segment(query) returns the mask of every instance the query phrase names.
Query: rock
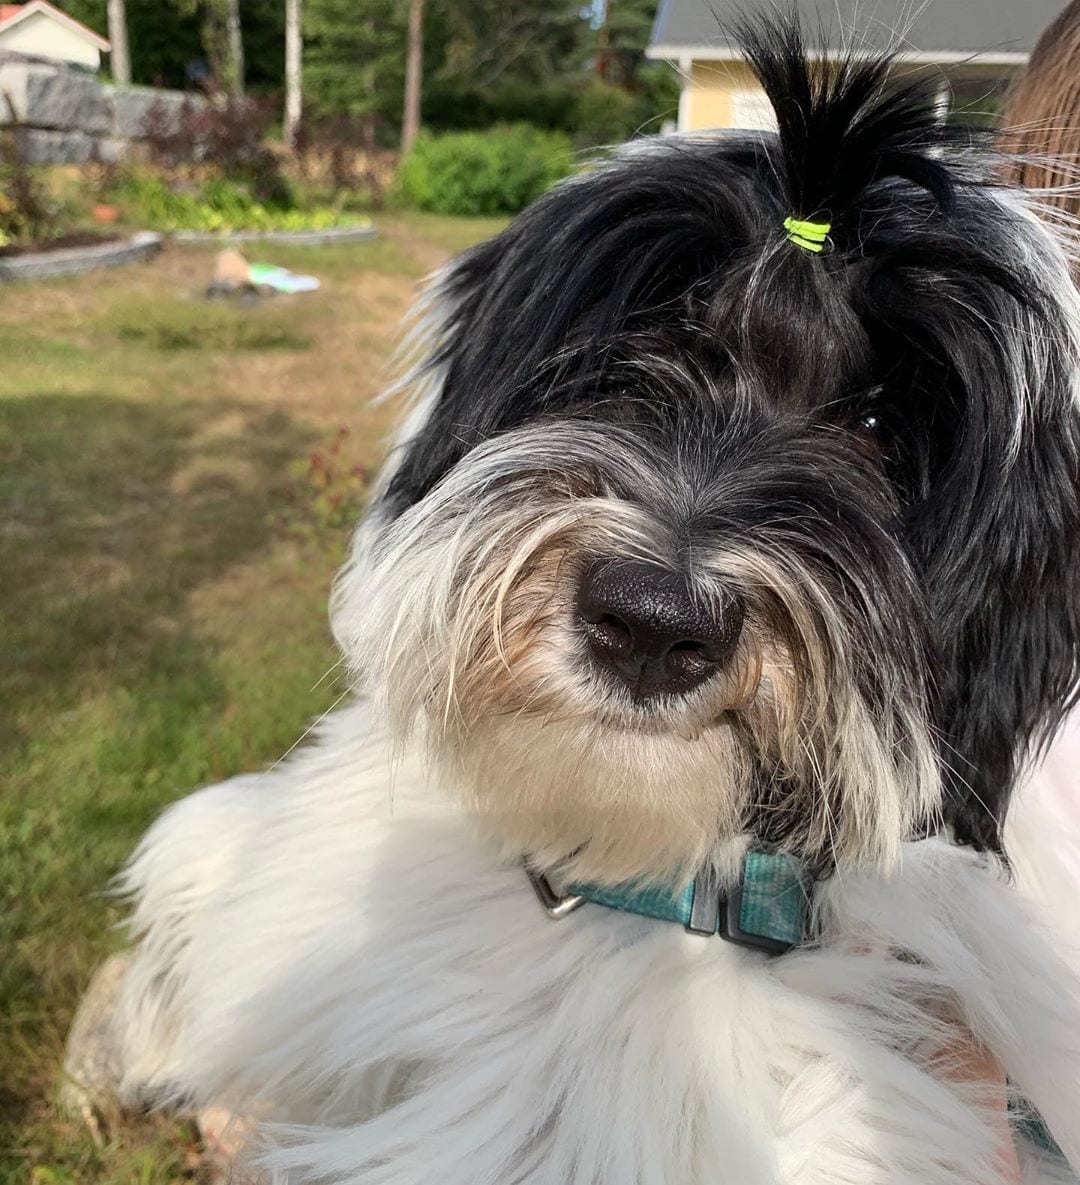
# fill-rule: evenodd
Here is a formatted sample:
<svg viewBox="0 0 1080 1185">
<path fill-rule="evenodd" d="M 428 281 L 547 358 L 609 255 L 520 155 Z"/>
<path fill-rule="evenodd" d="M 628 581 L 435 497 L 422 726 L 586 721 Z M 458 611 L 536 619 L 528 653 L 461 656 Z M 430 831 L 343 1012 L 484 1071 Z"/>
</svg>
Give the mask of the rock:
<svg viewBox="0 0 1080 1185">
<path fill-rule="evenodd" d="M 96 141 L 95 150 L 95 159 L 106 164 L 116 164 L 125 160 L 129 157 L 130 146 L 127 141 L 113 137 L 104 137 Z"/>
<path fill-rule="evenodd" d="M 19 154 L 26 163 L 36 165 L 61 164 L 82 164 L 96 158 L 97 139 L 84 132 L 51 130 L 33 128 L 24 128 L 19 131 Z"/>
<path fill-rule="evenodd" d="M 176 132 L 185 109 L 194 110 L 206 105 L 202 97 L 188 95 L 182 92 L 142 87 L 104 85 L 103 91 L 111 110 L 113 135 L 124 140 L 144 139 L 152 123 L 161 131 L 167 133 Z"/>
<path fill-rule="evenodd" d="M 92 158 L 111 163 L 124 158 L 131 142 L 147 138 L 148 133 L 171 134 L 178 130 L 185 110 L 205 108 L 206 100 L 202 97 L 164 89 L 104 85 L 94 76 L 76 68 L 53 65 L 42 61 L 5 57 L 0 59 L 0 125 L 22 125 L 27 134 L 47 131 L 70 136 L 78 134 L 95 138 L 93 152 L 87 152 L 85 138 L 65 141 L 36 138 L 29 163 L 80 163 Z"/>
<path fill-rule="evenodd" d="M 111 131 L 112 115 L 102 86 L 94 76 L 75 69 L 8 60 L 0 64 L 0 93 L 7 101 L 0 100 L 0 124 L 19 123 L 37 128 L 58 129 L 102 135 Z"/>
</svg>

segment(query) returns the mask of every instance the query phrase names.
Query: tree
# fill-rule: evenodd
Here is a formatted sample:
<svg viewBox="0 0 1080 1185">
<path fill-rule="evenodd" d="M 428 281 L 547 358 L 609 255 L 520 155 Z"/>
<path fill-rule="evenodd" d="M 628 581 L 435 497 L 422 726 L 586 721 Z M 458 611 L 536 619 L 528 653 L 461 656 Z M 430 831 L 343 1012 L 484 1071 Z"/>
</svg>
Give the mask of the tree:
<svg viewBox="0 0 1080 1185">
<path fill-rule="evenodd" d="M 185 64 L 202 53 L 197 15 L 193 5 L 190 11 L 183 12 L 173 3 L 164 3 L 160 0 L 125 0 L 124 4 L 132 81 L 142 84 L 160 84 L 177 87 L 185 85 Z M 105 37 L 110 37 L 107 0 L 59 0 L 58 7 Z"/>
<path fill-rule="evenodd" d="M 423 50 L 422 38 L 424 0 L 410 0 L 403 123 L 402 127 L 401 150 L 406 154 L 411 148 L 419 131 L 420 121 Z"/>
<path fill-rule="evenodd" d="M 289 148 L 294 148 L 302 112 L 302 41 L 301 0 L 286 0 L 285 49 L 285 81 L 284 136 Z"/>
<path fill-rule="evenodd" d="M 577 72 L 584 57 L 586 27 L 581 0 L 519 0 L 511 5 L 504 0 L 441 0 L 439 7 L 445 42 L 445 58 L 440 73 L 445 77 L 460 77 L 481 88 L 507 81 L 541 83 Z"/>
<path fill-rule="evenodd" d="M 656 11 L 656 0 L 598 0 L 594 7 L 596 21 L 599 25 L 597 32 L 597 43 L 601 50 L 598 56 L 598 72 L 608 80 L 632 89 L 639 89 L 647 75 L 657 70 L 657 65 L 648 62 L 645 55 Z M 672 94 L 677 97 L 677 84 L 672 80 Z M 670 69 L 663 67 L 664 73 L 671 75 Z"/>
<path fill-rule="evenodd" d="M 231 94 L 242 95 L 244 88 L 244 57 L 240 10 L 240 0 L 168 0 L 168 4 L 183 17 L 190 18 L 196 16 L 200 17 L 202 46 L 214 75 L 221 86 Z"/>
<path fill-rule="evenodd" d="M 260 92 L 280 95 L 285 87 L 286 43 L 286 22 L 290 0 L 241 0 L 243 27 L 244 80 L 246 93 Z"/>
<path fill-rule="evenodd" d="M 113 79 L 117 84 L 128 85 L 132 81 L 130 57 L 128 48 L 127 25 L 125 0 L 108 0 L 107 14 L 109 39 L 111 44 L 110 67 Z"/>
<path fill-rule="evenodd" d="M 583 107 L 583 117 L 592 124 L 588 138 L 598 144 L 618 139 L 636 129 L 657 131 L 662 120 L 677 114 L 679 83 L 669 64 L 648 61 L 645 56 L 656 8 L 655 0 L 593 0 L 591 23 L 595 29 L 595 69 L 603 83 L 595 87 Z M 610 84 L 604 94 L 604 84 Z"/>
<path fill-rule="evenodd" d="M 323 114 L 374 115 L 395 126 L 401 118 L 405 69 L 406 7 L 400 0 L 306 0 L 304 22 L 305 44 L 304 62 L 305 94 L 311 107 Z"/>
<path fill-rule="evenodd" d="M 245 77 L 243 44 L 240 17 L 240 0 L 225 0 L 225 10 L 226 42 L 228 49 L 228 68 L 227 72 L 228 88 L 232 94 L 239 96 L 243 94 Z"/>
</svg>

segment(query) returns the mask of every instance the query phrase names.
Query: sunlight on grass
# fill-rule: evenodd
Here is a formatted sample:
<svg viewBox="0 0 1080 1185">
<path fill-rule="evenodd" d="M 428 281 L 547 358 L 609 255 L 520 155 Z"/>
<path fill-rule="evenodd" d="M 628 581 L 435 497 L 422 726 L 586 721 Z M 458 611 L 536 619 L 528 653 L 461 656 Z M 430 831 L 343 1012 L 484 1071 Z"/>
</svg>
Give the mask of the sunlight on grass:
<svg viewBox="0 0 1080 1185">
<path fill-rule="evenodd" d="M 290 349 L 307 350 L 314 344 L 310 338 L 296 332 L 289 322 L 269 308 L 224 306 L 216 308 L 202 303 L 172 301 L 159 308 L 131 310 L 113 321 L 114 333 L 123 342 L 134 342 L 156 351 L 190 350 L 211 351 Z"/>
<path fill-rule="evenodd" d="M 79 994 L 102 957 L 122 943 L 120 904 L 102 892 L 142 832 L 165 805 L 198 785 L 271 764 L 340 693 L 325 615 L 330 579 L 344 552 L 348 533 L 325 508 L 326 490 L 295 480 L 322 448 L 360 484 L 376 463 L 394 409 L 368 405 L 419 276 L 502 224 L 411 217 L 387 219 L 379 242 L 272 254 L 273 261 L 321 276 L 321 292 L 245 308 L 208 302 L 198 295 L 209 279 L 213 252 L 174 249 L 147 266 L 0 291 L 0 653 L 0 786 L 0 1185 L 159 1185 L 193 1179 L 198 1151 L 191 1127 L 159 1116 L 126 1121 L 102 1148 L 54 1106 L 64 1039 Z"/>
</svg>

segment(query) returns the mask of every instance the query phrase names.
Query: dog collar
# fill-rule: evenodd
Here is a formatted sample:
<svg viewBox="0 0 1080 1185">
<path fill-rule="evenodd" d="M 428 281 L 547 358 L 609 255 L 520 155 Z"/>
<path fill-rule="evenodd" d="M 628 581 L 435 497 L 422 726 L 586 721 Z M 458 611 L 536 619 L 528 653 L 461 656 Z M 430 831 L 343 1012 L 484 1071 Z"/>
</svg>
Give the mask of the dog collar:
<svg viewBox="0 0 1080 1185">
<path fill-rule="evenodd" d="M 739 883 L 726 895 L 721 892 L 714 868 L 707 866 L 687 886 L 676 890 L 628 882 L 608 887 L 573 882 L 562 895 L 554 890 L 546 876 L 526 864 L 526 871 L 539 900 L 550 917 L 559 920 L 588 902 L 610 909 L 683 925 L 691 933 L 709 936 L 718 935 L 728 941 L 775 955 L 783 954 L 800 945 L 808 936 L 809 895 L 806 876 L 795 860 L 782 854 L 751 851 L 746 854 Z"/>
<path fill-rule="evenodd" d="M 809 935 L 810 900 L 807 877 L 794 859 L 785 855 L 751 851 L 746 854 L 739 883 L 725 898 L 720 891 L 714 870 L 709 866 L 680 891 L 628 882 L 610 887 L 573 883 L 563 895 L 555 892 L 546 876 L 526 863 L 524 868 L 542 906 L 551 918 L 561 920 L 584 904 L 591 903 L 622 912 L 682 924 L 689 932 L 709 936 L 717 934 L 725 940 L 778 956 L 802 944 Z M 1065 1159 L 1041 1117 L 1021 1102 L 1010 1100 L 1010 1121 L 1015 1133 L 1045 1153 Z"/>
</svg>

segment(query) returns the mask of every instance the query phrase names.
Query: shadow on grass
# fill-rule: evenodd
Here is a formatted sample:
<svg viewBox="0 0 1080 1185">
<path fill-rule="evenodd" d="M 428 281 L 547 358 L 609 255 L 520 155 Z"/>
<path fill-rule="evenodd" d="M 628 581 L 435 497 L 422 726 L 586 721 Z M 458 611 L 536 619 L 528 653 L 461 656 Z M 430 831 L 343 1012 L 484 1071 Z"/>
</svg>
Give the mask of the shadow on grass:
<svg viewBox="0 0 1080 1185">
<path fill-rule="evenodd" d="M 94 963 L 117 939 L 108 932 L 119 911 L 99 893 L 138 835 L 165 802 L 212 773 L 209 736 L 230 709 L 229 693 L 212 638 L 192 617 L 191 594 L 237 565 L 269 553 L 272 516 L 283 505 L 286 464 L 313 441 L 314 431 L 283 414 L 236 402 L 143 403 L 99 395 L 44 394 L 0 403 L 0 723 L 0 936 L 0 1183 L 35 1151 L 6 1155 L 31 1132 L 35 1148 L 54 1129 L 39 1118 L 54 1078 L 71 1009 Z"/>
<path fill-rule="evenodd" d="M 0 403 L 0 549 L 4 559 L 0 586 L 0 645 L 7 659 L 0 670 L 0 700 L 27 709 L 18 715 L 33 717 L 36 701 L 58 708 L 79 692 L 79 675 L 88 671 L 103 672 L 114 682 L 124 682 L 134 666 L 140 676 L 146 673 L 148 655 L 161 680 L 168 680 L 167 656 L 184 648 L 182 610 L 190 591 L 261 549 L 268 541 L 270 512 L 281 503 L 285 465 L 313 440 L 313 432 L 283 414 L 235 403 L 146 404 L 107 397 L 45 394 Z M 17 716 L 0 716 L 0 751 L 28 740 Z"/>
</svg>

